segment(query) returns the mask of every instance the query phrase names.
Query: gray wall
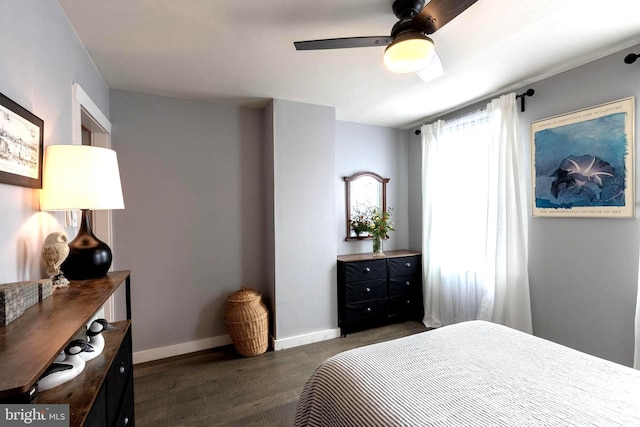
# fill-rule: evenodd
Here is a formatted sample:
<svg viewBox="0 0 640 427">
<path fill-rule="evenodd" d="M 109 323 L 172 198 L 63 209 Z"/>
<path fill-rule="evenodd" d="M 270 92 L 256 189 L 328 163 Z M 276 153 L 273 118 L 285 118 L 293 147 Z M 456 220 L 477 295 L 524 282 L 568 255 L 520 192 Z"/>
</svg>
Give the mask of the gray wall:
<svg viewBox="0 0 640 427">
<path fill-rule="evenodd" d="M 632 366 L 634 342 L 634 320 L 637 285 L 639 237 L 637 219 L 592 219 L 536 218 L 530 221 L 530 282 L 534 333 L 588 353 Z M 631 96 L 640 97 L 640 64 L 628 65 L 623 62 L 624 56 L 631 51 L 637 52 L 640 46 L 610 56 L 574 70 L 540 82 L 531 86 L 537 92 L 527 105 L 527 111 L 520 114 L 524 139 L 530 140 L 529 124 L 533 121 Z M 636 162 L 636 172 L 640 171 Z"/>
<path fill-rule="evenodd" d="M 337 328 L 336 275 L 336 246 L 332 232 L 335 228 L 335 198 L 332 191 L 335 177 L 335 108 L 286 101 L 277 99 L 273 101 L 273 186 L 275 277 L 275 336 L 276 341 Z"/>
<path fill-rule="evenodd" d="M 345 241 L 346 233 L 346 185 L 343 177 L 352 175 L 359 172 L 370 171 L 391 179 L 387 185 L 387 206 L 393 208 L 392 217 L 396 230 L 390 234 L 390 238 L 384 242 L 384 250 L 409 249 L 408 207 L 407 203 L 409 190 L 408 176 L 408 131 L 360 124 L 348 122 L 338 121 L 336 125 L 336 168 L 335 185 L 337 226 L 336 230 L 337 236 L 338 254 L 366 253 L 372 251 L 372 240 L 355 240 Z"/>
<path fill-rule="evenodd" d="M 336 275 L 336 253 L 370 252 L 370 242 L 360 247 L 344 241 L 344 176 L 360 170 L 372 170 L 390 177 L 389 202 L 395 208 L 397 233 L 393 233 L 389 248 L 402 248 L 407 246 L 407 131 L 335 121 L 335 109 L 275 99 L 263 112 L 113 90 L 111 96 L 114 147 L 118 152 L 127 209 L 114 212 L 114 268 L 132 270 L 132 292 L 136 351 L 156 349 L 225 335 L 224 312 L 226 297 L 243 285 L 261 290 L 272 313 L 272 333 L 277 342 L 337 328 Z"/>
<path fill-rule="evenodd" d="M 637 219 L 531 218 L 529 226 L 529 261 L 530 287 L 534 334 L 597 356 L 627 365 L 632 365 L 634 342 L 634 318 L 637 289 L 639 237 Z M 535 96 L 527 99 L 525 112 L 518 113 L 529 158 L 526 176 L 530 182 L 530 122 L 632 96 L 640 98 L 640 62 L 629 66 L 622 61 L 627 53 L 640 51 L 639 45 L 567 72 L 519 89 L 515 93 L 521 93 L 531 87 L 535 90 Z M 420 138 L 410 133 L 412 159 L 420 154 Z M 413 206 L 411 229 L 418 230 L 421 207 Z M 420 182 L 420 168 L 415 165 L 411 169 L 411 181 Z M 639 169 L 636 159 L 636 174 Z"/>
<path fill-rule="evenodd" d="M 260 111 L 116 91 L 111 91 L 112 146 L 118 152 L 126 209 L 114 212 L 114 268 L 132 270 L 132 298 L 135 327 L 134 346 L 136 351 L 153 349 L 227 334 L 223 319 L 226 298 L 244 285 L 263 292 L 266 282 L 264 275 L 264 225 L 262 115 Z"/>
<path fill-rule="evenodd" d="M 72 84 L 77 81 L 104 114 L 109 118 L 109 98 L 107 86 L 75 34 L 58 4 L 55 0 L 0 0 L 0 38 L 3 42 L 0 51 L 0 92 L 37 116 L 44 120 L 44 145 L 57 144 L 70 144 L 72 140 L 71 106 L 72 96 Z M 42 242 L 48 233 L 61 230 L 62 214 L 39 213 L 39 191 L 11 185 L 0 183 L 0 254 L 0 283 L 37 279 L 47 276 L 41 261 Z M 65 230 L 73 237 L 75 230 Z"/>
</svg>

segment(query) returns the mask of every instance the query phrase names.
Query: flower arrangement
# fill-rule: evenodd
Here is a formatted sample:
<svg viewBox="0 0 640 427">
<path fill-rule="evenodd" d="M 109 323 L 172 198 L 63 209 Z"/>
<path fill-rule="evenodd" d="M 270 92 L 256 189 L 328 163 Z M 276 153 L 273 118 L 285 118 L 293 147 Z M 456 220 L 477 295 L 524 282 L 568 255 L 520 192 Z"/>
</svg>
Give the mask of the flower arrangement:
<svg viewBox="0 0 640 427">
<path fill-rule="evenodd" d="M 377 237 L 384 239 L 389 238 L 388 233 L 395 230 L 393 224 L 390 220 L 392 209 L 391 207 L 385 211 L 377 207 L 369 207 L 361 206 L 355 208 L 350 220 L 350 229 L 358 236 L 366 233 L 367 236 Z"/>
<path fill-rule="evenodd" d="M 370 223 L 371 213 L 372 209 L 364 206 L 359 206 L 354 209 L 354 213 L 351 215 L 350 222 L 350 227 L 355 234 L 357 238 L 362 234 L 367 233 L 370 229 Z"/>
<path fill-rule="evenodd" d="M 388 233 L 395 230 L 393 224 L 390 220 L 392 211 L 392 208 L 390 208 L 385 211 L 377 207 L 373 209 L 372 208 L 369 222 L 369 226 L 368 230 L 371 236 L 375 238 L 384 239 L 389 238 Z"/>
<path fill-rule="evenodd" d="M 373 256 L 384 256 L 382 240 L 389 237 L 388 234 L 389 231 L 394 231 L 393 224 L 390 220 L 392 208 L 390 208 L 385 211 L 376 207 L 372 211 L 369 227 L 369 232 L 373 239 Z"/>
</svg>

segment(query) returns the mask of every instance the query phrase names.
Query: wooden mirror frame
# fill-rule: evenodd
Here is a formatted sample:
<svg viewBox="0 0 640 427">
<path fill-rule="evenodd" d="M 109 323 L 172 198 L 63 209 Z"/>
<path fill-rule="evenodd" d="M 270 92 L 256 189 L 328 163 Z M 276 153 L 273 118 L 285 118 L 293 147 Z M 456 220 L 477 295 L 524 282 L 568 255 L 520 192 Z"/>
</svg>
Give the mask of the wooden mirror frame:
<svg viewBox="0 0 640 427">
<path fill-rule="evenodd" d="M 350 223 L 350 219 L 352 214 L 351 198 L 351 187 L 353 182 L 362 177 L 370 177 L 379 182 L 381 186 L 382 208 L 383 212 L 387 210 L 386 197 L 386 184 L 389 182 L 390 178 L 385 178 L 373 172 L 364 171 L 366 172 L 360 172 L 350 176 L 343 177 L 346 185 L 346 237 L 344 241 L 370 239 L 370 235 L 357 237 L 352 235 Z"/>
</svg>

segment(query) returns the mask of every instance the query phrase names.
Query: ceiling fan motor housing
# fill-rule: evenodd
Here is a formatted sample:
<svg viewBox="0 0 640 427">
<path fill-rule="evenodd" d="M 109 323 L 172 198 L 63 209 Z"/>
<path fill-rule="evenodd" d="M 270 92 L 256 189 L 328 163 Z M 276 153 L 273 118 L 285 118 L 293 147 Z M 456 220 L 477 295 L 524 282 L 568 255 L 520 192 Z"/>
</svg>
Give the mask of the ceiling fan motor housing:
<svg viewBox="0 0 640 427">
<path fill-rule="evenodd" d="M 416 15 L 423 9 L 425 4 L 425 0 L 396 0 L 393 4 L 392 8 L 395 15 L 398 19 L 403 20 L 408 18 L 412 18 Z"/>
<path fill-rule="evenodd" d="M 395 39 L 397 37 L 401 34 L 411 31 L 412 32 L 422 32 L 421 30 L 414 28 L 412 19 L 402 19 L 396 23 L 393 27 L 391 31 L 391 37 Z"/>
</svg>

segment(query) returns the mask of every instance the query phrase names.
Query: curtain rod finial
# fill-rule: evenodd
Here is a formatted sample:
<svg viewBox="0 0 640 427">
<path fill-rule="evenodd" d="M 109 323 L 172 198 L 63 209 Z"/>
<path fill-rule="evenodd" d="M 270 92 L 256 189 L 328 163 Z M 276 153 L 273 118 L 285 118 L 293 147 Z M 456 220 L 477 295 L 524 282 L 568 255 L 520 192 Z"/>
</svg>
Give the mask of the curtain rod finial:
<svg viewBox="0 0 640 427">
<path fill-rule="evenodd" d="M 525 110 L 525 97 L 528 96 L 530 97 L 534 95 L 535 94 L 535 90 L 531 88 L 525 92 L 521 94 L 516 96 L 516 99 L 520 98 L 521 100 L 521 112 L 524 112 Z"/>
</svg>

